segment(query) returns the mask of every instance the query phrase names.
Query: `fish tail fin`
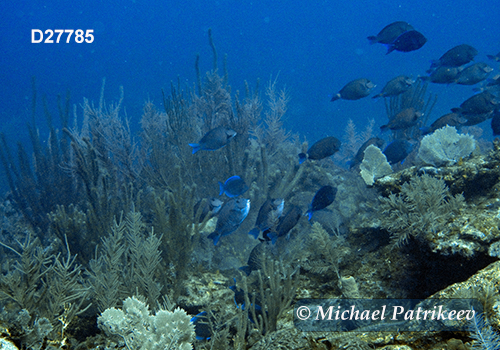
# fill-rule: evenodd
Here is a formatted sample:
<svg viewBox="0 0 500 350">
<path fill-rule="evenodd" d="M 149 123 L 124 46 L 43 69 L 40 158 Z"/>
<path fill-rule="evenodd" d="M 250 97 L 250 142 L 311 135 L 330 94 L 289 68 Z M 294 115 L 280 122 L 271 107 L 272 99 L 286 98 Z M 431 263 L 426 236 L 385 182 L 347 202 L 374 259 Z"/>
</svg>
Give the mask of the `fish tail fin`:
<svg viewBox="0 0 500 350">
<path fill-rule="evenodd" d="M 312 209 L 309 209 L 306 213 L 308 216 L 308 221 L 310 221 L 312 217 L 313 212 Z"/>
<path fill-rule="evenodd" d="M 192 154 L 194 154 L 201 149 L 200 145 L 196 143 L 190 143 L 189 146 L 193 147 Z"/>
<path fill-rule="evenodd" d="M 218 182 L 220 191 L 219 196 L 221 196 L 224 192 L 224 184 L 220 182 Z"/>
<path fill-rule="evenodd" d="M 251 274 L 251 268 L 248 266 L 243 266 L 238 269 L 242 271 L 248 276 Z"/>
<path fill-rule="evenodd" d="M 370 45 L 376 44 L 378 41 L 377 37 L 375 36 L 368 36 L 367 38 L 369 42 Z"/>
<path fill-rule="evenodd" d="M 220 235 L 217 231 L 215 231 L 208 235 L 208 238 L 213 239 L 214 245 L 218 245 L 217 244 L 221 236 Z"/>
<path fill-rule="evenodd" d="M 337 94 L 333 96 L 331 100 L 331 102 L 335 101 L 341 98 L 341 95 L 339 94 Z"/>
<path fill-rule="evenodd" d="M 391 52 L 395 50 L 395 46 L 394 45 L 390 45 L 389 44 L 388 49 L 386 53 L 386 55 L 390 54 Z"/>
<path fill-rule="evenodd" d="M 301 164 L 307 159 L 307 155 L 305 153 L 301 153 L 298 155 L 299 159 L 299 164 Z"/>
<path fill-rule="evenodd" d="M 252 229 L 249 233 L 250 235 L 254 236 L 255 239 L 257 239 L 260 232 L 260 230 L 256 227 Z"/>
</svg>

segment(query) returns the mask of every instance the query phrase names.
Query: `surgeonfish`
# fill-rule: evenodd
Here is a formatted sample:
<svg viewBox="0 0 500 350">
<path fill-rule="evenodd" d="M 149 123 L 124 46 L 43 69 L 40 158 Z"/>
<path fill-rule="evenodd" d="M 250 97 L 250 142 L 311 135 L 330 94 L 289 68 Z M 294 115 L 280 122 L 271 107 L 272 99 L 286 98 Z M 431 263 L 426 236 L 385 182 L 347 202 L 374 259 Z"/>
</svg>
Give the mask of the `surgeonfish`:
<svg viewBox="0 0 500 350">
<path fill-rule="evenodd" d="M 213 239 L 214 245 L 218 245 L 217 244 L 221 237 L 226 236 L 236 231 L 243 221 L 247 216 L 250 208 L 250 199 L 240 198 L 237 199 L 233 198 L 223 205 L 219 213 L 215 231 L 208 235 L 208 238 Z"/>
<path fill-rule="evenodd" d="M 302 216 L 302 209 L 297 206 L 292 206 L 279 220 L 278 224 L 274 230 L 268 231 L 263 234 L 263 238 L 266 240 L 271 240 L 272 244 L 275 244 L 278 238 L 281 237 L 286 236 L 291 230 L 298 222 Z"/>
<path fill-rule="evenodd" d="M 439 67 L 459 67 L 468 63 L 471 62 L 478 53 L 477 49 L 471 46 L 466 44 L 462 44 L 454 47 L 448 51 L 444 54 L 437 60 L 432 61 L 430 70 Z"/>
<path fill-rule="evenodd" d="M 380 93 L 372 97 L 373 98 L 386 97 L 390 97 L 399 95 L 409 90 L 409 89 L 415 81 L 415 80 L 407 76 L 401 75 L 390 80 L 384 87 Z"/>
<path fill-rule="evenodd" d="M 249 233 L 257 239 L 261 231 L 264 232 L 271 229 L 277 224 L 279 219 L 282 214 L 284 205 L 284 201 L 281 197 L 277 199 L 270 199 L 266 200 L 259 210 L 256 221 L 255 226 Z"/>
<path fill-rule="evenodd" d="M 372 44 L 378 43 L 383 44 L 390 44 L 394 42 L 400 35 L 406 32 L 414 29 L 409 23 L 402 21 L 396 21 L 386 26 L 375 36 L 368 36 L 369 43 Z"/>
<path fill-rule="evenodd" d="M 193 147 L 192 154 L 196 153 L 200 150 L 215 150 L 219 149 L 223 147 L 236 135 L 235 131 L 229 128 L 223 126 L 219 126 L 207 132 L 201 139 L 198 143 L 190 143 L 189 146 Z"/>
<path fill-rule="evenodd" d="M 339 99 L 350 100 L 356 100 L 360 99 L 369 95 L 376 86 L 376 85 L 372 83 L 369 79 L 364 78 L 360 78 L 352 81 L 348 83 L 336 94 L 332 97 L 331 101 L 335 101 Z"/>
<path fill-rule="evenodd" d="M 339 151 L 341 144 L 340 140 L 332 136 L 326 137 L 318 141 L 312 145 L 306 153 L 299 153 L 299 163 L 301 164 L 307 159 L 316 160 L 320 160 L 325 158 L 331 156 L 338 151 Z"/>
<path fill-rule="evenodd" d="M 417 50 L 421 48 L 425 44 L 427 40 L 423 34 L 415 30 L 411 30 L 406 32 L 402 34 L 392 43 L 388 45 L 388 50 L 386 54 L 388 54 L 394 51 L 405 52 L 409 52 Z"/>
<path fill-rule="evenodd" d="M 313 198 L 312 202 L 308 211 L 307 210 L 309 221 L 312 217 L 312 214 L 316 211 L 321 210 L 325 208 L 331 204 L 334 200 L 338 189 L 331 186 L 327 185 L 320 188 L 316 193 Z"/>
<path fill-rule="evenodd" d="M 224 183 L 218 181 L 220 191 L 219 195 L 226 194 L 229 198 L 237 197 L 241 195 L 246 192 L 249 188 L 243 179 L 239 176 L 235 175 L 228 178 Z"/>
</svg>

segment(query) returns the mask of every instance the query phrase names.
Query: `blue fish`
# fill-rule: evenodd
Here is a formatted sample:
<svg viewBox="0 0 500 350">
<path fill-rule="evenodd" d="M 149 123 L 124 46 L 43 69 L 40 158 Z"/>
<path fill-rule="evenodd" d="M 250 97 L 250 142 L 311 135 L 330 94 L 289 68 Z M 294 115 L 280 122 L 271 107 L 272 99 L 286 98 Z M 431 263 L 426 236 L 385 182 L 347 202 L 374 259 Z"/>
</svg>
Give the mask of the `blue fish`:
<svg viewBox="0 0 500 350">
<path fill-rule="evenodd" d="M 267 199 L 261 207 L 258 214 L 256 221 L 255 226 L 249 233 L 257 239 L 261 231 L 265 232 L 269 230 L 275 226 L 279 219 L 282 214 L 284 205 L 284 200 L 280 198 L 281 199 Z"/>
<path fill-rule="evenodd" d="M 296 206 L 292 206 L 284 216 L 280 217 L 278 224 L 275 230 L 269 231 L 264 233 L 263 236 L 265 240 L 271 240 L 272 244 L 275 244 L 278 238 L 287 235 L 293 227 L 297 224 L 300 219 L 302 215 L 302 209 Z"/>
<path fill-rule="evenodd" d="M 213 239 L 216 246 L 219 240 L 222 236 L 226 236 L 234 232 L 240 225 L 247 216 L 250 208 L 250 200 L 243 198 L 236 199 L 232 199 L 225 203 L 221 209 L 219 213 L 215 231 L 208 235 L 208 238 Z"/>
<path fill-rule="evenodd" d="M 243 311 L 244 309 L 245 311 L 246 306 L 243 289 L 240 288 L 236 286 L 236 279 L 234 278 L 233 277 L 235 284 L 234 286 L 229 286 L 229 287 L 235 294 L 234 299 L 234 303 L 238 309 L 240 304 Z M 258 304 L 260 304 L 260 299 L 256 295 L 255 302 L 255 312 L 257 317 L 261 316 L 262 318 L 262 307 Z M 252 316 L 252 312 L 249 312 L 249 320 L 253 323 L 255 323 Z M 248 297 L 250 301 L 254 299 L 253 295 L 250 293 L 248 293 Z M 267 310 L 266 312 L 266 316 L 268 314 Z M 253 306 L 253 304 L 250 305 Z"/>
<path fill-rule="evenodd" d="M 271 254 L 269 242 L 267 241 L 262 241 L 254 247 L 250 253 L 248 260 L 247 265 L 239 268 L 239 270 L 243 271 L 248 277 L 252 271 L 261 269 L 263 268 L 262 261 L 263 257 L 268 256 Z"/>
<path fill-rule="evenodd" d="M 211 338 L 212 333 L 211 332 L 209 323 L 207 321 L 207 313 L 208 312 L 204 311 L 198 314 L 189 321 L 195 325 L 195 329 L 196 339 L 199 340 L 210 340 Z"/>
<path fill-rule="evenodd" d="M 393 43 L 386 45 L 388 46 L 388 50 L 386 54 L 388 54 L 395 50 L 401 52 L 409 52 L 417 50 L 421 48 L 425 44 L 427 40 L 424 35 L 419 32 L 415 30 L 411 30 L 401 34 Z"/>
<path fill-rule="evenodd" d="M 241 177 L 236 175 L 230 177 L 226 180 L 224 184 L 219 182 L 220 191 L 219 195 L 222 195 L 224 193 L 230 198 L 239 196 L 246 192 L 249 188 Z"/>
<path fill-rule="evenodd" d="M 327 185 L 322 187 L 318 190 L 313 198 L 310 208 L 307 212 L 310 221 L 312 217 L 313 212 L 323 209 L 330 205 L 334 201 L 337 191 L 337 189 L 331 186 Z"/>
<path fill-rule="evenodd" d="M 200 150 L 215 150 L 219 149 L 223 147 L 236 135 L 235 131 L 222 125 L 207 132 L 198 143 L 190 143 L 189 146 L 193 147 L 192 154 L 193 154 Z"/>
<path fill-rule="evenodd" d="M 388 162 L 391 164 L 395 164 L 401 162 L 403 162 L 412 150 L 414 146 L 409 142 L 405 140 L 394 140 L 384 149 L 383 153 L 386 157 Z"/>
</svg>

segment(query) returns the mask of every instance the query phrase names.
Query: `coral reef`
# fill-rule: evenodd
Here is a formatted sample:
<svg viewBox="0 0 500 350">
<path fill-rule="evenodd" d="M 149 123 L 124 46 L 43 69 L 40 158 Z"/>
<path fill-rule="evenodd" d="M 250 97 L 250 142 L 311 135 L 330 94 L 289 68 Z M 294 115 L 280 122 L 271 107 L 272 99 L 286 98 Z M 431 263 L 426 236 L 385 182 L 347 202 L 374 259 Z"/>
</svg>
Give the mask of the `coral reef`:
<svg viewBox="0 0 500 350">
<path fill-rule="evenodd" d="M 400 245 L 404 243 L 410 236 L 429 235 L 439 235 L 444 229 L 446 225 L 453 217 L 458 215 L 460 210 L 464 207 L 464 197 L 460 195 L 451 196 L 443 180 L 436 179 L 426 174 L 413 178 L 410 182 L 404 183 L 401 187 L 401 193 L 397 195 L 392 193 L 388 198 L 381 197 L 380 214 L 381 227 L 388 229 L 392 233 L 395 244 Z"/>
<path fill-rule="evenodd" d="M 69 248 L 66 241 L 66 257 L 61 257 L 61 253 L 54 255 L 55 246 L 42 247 L 38 238 L 32 239 L 31 234 L 27 234 L 23 243 L 19 242 L 20 247 L 16 249 L 2 244 L 7 249 L 15 254 L 15 258 L 8 261 L 0 275 L 0 300 L 9 305 L 8 309 L 4 308 L 0 314 L 0 324 L 10 331 L 12 339 L 16 339 L 25 346 L 36 348 L 40 348 L 47 338 L 61 346 L 67 343 L 65 331 L 77 316 L 85 312 L 90 305 L 87 299 L 90 294 L 90 288 L 83 277 L 83 268 L 75 262 L 76 257 L 70 253 Z"/>
<path fill-rule="evenodd" d="M 190 322 L 190 318 L 183 309 L 178 308 L 173 311 L 162 309 L 158 310 L 154 315 L 151 315 L 147 304 L 139 298 L 135 297 L 129 297 L 123 301 L 123 309 L 109 308 L 102 312 L 98 319 L 98 326 L 110 337 L 110 341 L 115 341 L 120 348 L 119 342 L 123 341 L 128 349 L 142 349 L 146 350 L 173 349 L 185 350 L 192 349 L 192 342 L 195 336 L 194 325 Z"/>
<path fill-rule="evenodd" d="M 455 163 L 461 159 L 469 156 L 475 150 L 475 139 L 471 136 L 462 134 L 458 134 L 454 127 L 446 126 L 424 137 L 421 142 L 418 153 L 418 157 L 426 164 L 436 166 L 450 165 Z"/>
<path fill-rule="evenodd" d="M 109 236 L 103 238 L 102 248 L 96 252 L 96 257 L 89 264 L 89 280 L 95 294 L 95 299 L 99 309 L 103 310 L 117 306 L 117 303 L 121 298 L 139 293 L 146 296 L 149 304 L 156 304 L 160 295 L 163 286 L 156 277 L 161 261 L 161 252 L 159 248 L 162 238 L 155 235 L 152 230 L 146 237 L 144 233 L 144 225 L 141 220 L 141 214 L 132 210 L 124 218 L 120 218 L 119 223 L 115 220 L 111 228 Z"/>
<path fill-rule="evenodd" d="M 360 167 L 360 174 L 363 179 L 368 186 L 371 186 L 377 178 L 379 178 L 391 173 L 392 169 L 385 156 L 378 147 L 371 145 L 366 148 L 364 157 Z"/>
<path fill-rule="evenodd" d="M 149 101 L 145 103 L 138 134 L 133 134 L 123 110 L 125 96 L 122 88 L 116 103 L 104 102 L 104 82 L 97 106 L 85 99 L 80 109 L 75 107 L 71 124 L 69 98 L 58 103 L 62 134 L 57 131 L 47 106 L 44 111 L 49 131 L 47 142 L 38 135 L 35 122 L 37 95 L 33 88 L 33 117 L 29 128 L 33 153 L 32 161 L 23 145 L 18 145 L 16 154 L 9 149 L 6 135 L 1 137 L 0 155 L 11 191 L 0 207 L 2 222 L 0 246 L 0 342 L 6 348 L 13 342 L 19 348 L 134 348 L 257 349 L 416 348 L 422 344 L 430 348 L 461 349 L 494 345 L 499 328 L 498 261 L 500 254 L 500 140 L 489 154 L 480 154 L 486 143 L 472 153 L 473 138 L 456 136 L 449 127 L 423 139 L 419 151 L 426 164 L 408 167 L 409 162 L 392 171 L 378 148 L 368 147 L 360 170 L 346 170 L 346 163 L 373 133 L 374 121 L 368 123 L 364 133 L 356 132 L 354 122 L 348 123 L 342 149 L 334 157 L 298 163 L 297 154 L 308 147 L 283 127 L 290 95 L 286 89 L 279 89 L 277 79 L 271 80 L 262 92 L 246 83 L 244 94 L 231 91 L 226 65 L 219 71 L 215 46 L 210 32 L 209 42 L 214 54 L 213 70 L 201 76 L 197 57 L 197 82 L 190 88 L 177 81 L 163 94 L 162 109 Z M 299 332 L 293 323 L 292 305 L 298 298 L 425 298 L 432 297 L 476 298 L 484 304 L 484 320 L 477 318 L 469 331 L 445 335 L 428 331 L 419 333 L 380 332 L 350 333 Z M 248 234 L 256 218 L 258 209 L 268 198 L 284 198 L 285 208 L 298 207 L 304 212 L 319 187 L 328 185 L 337 188 L 335 201 L 315 214 L 311 222 L 301 217 L 290 231 L 273 242 L 259 242 Z M 250 186 L 244 196 L 250 200 L 252 209 L 239 228 L 216 247 L 208 238 L 220 217 L 201 216 L 206 199 L 218 195 L 217 182 L 238 174 Z M 389 118 L 409 107 L 425 113 L 412 128 L 394 131 L 392 137 L 412 139 L 418 145 L 419 132 L 435 101 L 421 81 L 399 97 L 386 99 Z M 193 154 L 189 144 L 219 125 L 231 128 L 238 133 L 224 148 Z M 247 263 L 256 243 L 265 246 L 260 255 L 252 257 L 253 269 L 249 277 L 238 269 Z"/>
</svg>

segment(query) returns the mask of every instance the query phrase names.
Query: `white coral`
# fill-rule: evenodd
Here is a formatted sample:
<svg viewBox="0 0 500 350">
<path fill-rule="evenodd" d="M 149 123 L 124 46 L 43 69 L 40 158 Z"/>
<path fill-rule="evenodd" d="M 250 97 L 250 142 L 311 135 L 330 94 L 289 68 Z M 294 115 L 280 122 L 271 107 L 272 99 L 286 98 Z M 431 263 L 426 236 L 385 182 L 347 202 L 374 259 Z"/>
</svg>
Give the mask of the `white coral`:
<svg viewBox="0 0 500 350">
<path fill-rule="evenodd" d="M 192 342 L 195 335 L 193 323 L 190 320 L 190 316 L 182 309 L 178 308 L 173 312 L 166 310 L 160 310 L 154 315 L 150 315 L 147 304 L 135 297 L 129 297 L 124 302 L 123 310 L 113 308 L 109 308 L 104 311 L 98 319 L 98 326 L 110 336 L 119 336 L 118 340 L 124 340 L 128 349 L 135 350 L 135 349 L 148 350 L 163 350 L 167 349 L 186 350 L 192 349 Z"/>
<path fill-rule="evenodd" d="M 377 146 L 371 145 L 364 150 L 364 158 L 360 166 L 360 173 L 363 179 L 368 186 L 372 186 L 375 180 L 388 174 L 392 173 L 392 169 L 385 156 Z"/>
<path fill-rule="evenodd" d="M 473 137 L 467 134 L 458 134 L 455 127 L 446 126 L 424 137 L 421 142 L 418 154 L 418 157 L 425 163 L 435 166 L 452 165 L 462 158 L 469 156 L 475 150 L 475 141 Z"/>
</svg>

